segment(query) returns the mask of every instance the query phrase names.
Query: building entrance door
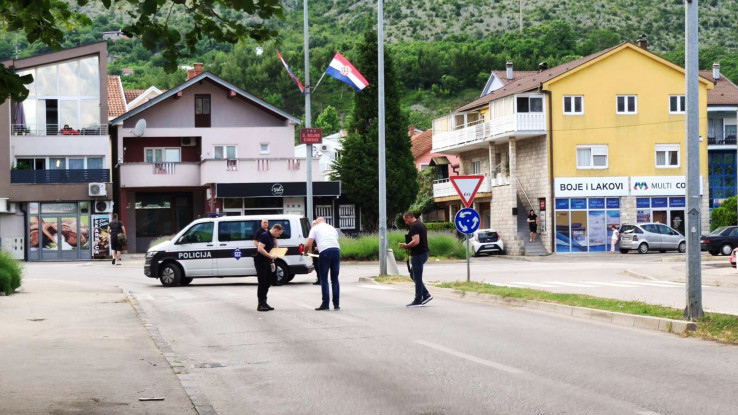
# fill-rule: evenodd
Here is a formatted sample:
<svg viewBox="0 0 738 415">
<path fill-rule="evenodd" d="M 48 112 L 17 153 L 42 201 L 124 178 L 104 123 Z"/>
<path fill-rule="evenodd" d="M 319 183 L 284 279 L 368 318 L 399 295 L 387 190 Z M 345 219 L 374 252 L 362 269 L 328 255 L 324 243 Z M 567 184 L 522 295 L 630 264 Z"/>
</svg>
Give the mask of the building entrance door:
<svg viewBox="0 0 738 415">
<path fill-rule="evenodd" d="M 667 211 L 658 210 L 654 210 L 653 213 L 653 222 L 665 224 L 668 224 Z"/>
<path fill-rule="evenodd" d="M 684 237 L 685 233 L 685 217 L 684 210 L 670 210 L 670 217 L 669 226 L 681 233 Z"/>
</svg>

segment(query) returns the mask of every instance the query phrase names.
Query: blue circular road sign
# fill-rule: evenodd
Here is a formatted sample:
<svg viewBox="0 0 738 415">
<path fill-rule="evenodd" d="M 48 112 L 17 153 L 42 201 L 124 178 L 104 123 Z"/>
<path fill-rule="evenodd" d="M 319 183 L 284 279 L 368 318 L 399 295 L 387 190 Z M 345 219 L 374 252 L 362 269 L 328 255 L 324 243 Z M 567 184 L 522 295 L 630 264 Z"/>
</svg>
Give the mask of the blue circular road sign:
<svg viewBox="0 0 738 415">
<path fill-rule="evenodd" d="M 479 214 L 474 209 L 470 208 L 464 208 L 459 211 L 456 215 L 454 220 L 457 230 L 463 234 L 472 234 L 479 229 L 481 223 L 481 219 Z"/>
</svg>

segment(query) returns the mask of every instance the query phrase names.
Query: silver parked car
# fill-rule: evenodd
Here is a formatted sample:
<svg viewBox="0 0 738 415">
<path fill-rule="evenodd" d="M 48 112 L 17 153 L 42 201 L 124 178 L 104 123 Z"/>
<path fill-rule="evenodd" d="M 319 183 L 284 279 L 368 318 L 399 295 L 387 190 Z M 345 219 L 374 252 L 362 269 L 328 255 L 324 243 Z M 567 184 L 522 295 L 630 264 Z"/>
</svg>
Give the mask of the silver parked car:
<svg viewBox="0 0 738 415">
<path fill-rule="evenodd" d="M 656 250 L 663 252 L 670 250 L 676 250 L 682 253 L 686 252 L 686 240 L 684 236 L 669 226 L 659 223 L 640 223 L 636 225 L 632 224 L 623 224 L 620 229 L 620 240 L 619 242 L 620 252 L 624 254 L 636 249 L 639 253 L 644 254 L 651 250 Z"/>
</svg>

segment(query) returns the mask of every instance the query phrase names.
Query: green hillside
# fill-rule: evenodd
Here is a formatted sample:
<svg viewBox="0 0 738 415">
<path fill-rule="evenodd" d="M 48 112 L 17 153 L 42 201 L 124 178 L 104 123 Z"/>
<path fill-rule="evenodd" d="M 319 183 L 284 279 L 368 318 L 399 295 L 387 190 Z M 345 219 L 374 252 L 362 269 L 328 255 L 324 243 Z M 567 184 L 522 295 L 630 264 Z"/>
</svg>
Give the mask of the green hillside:
<svg viewBox="0 0 738 415">
<path fill-rule="evenodd" d="M 403 107 L 409 112 L 412 122 L 421 128 L 428 128 L 432 117 L 478 96 L 491 70 L 504 68 L 505 60 L 513 59 L 516 69 L 533 70 L 542 60 L 552 66 L 646 34 L 652 50 L 677 63 L 683 63 L 683 0 L 523 0 L 523 32 L 519 30 L 520 0 L 405 0 L 385 2 L 387 53 L 393 57 L 403 98 Z M 297 115 L 304 113 L 303 98 L 276 58 L 276 48 L 281 51 L 299 78 L 304 80 L 302 41 L 302 0 L 284 0 L 286 19 L 268 22 L 279 32 L 279 39 L 262 45 L 247 41 L 234 45 L 201 41 L 195 54 L 181 65 L 204 62 L 208 70 Z M 335 52 L 339 51 L 351 61 L 356 40 L 376 21 L 376 1 L 358 0 L 312 0 L 310 4 L 311 62 L 311 81 L 315 84 Z M 738 80 L 738 29 L 730 23 L 738 13 L 738 0 L 702 0 L 700 4 L 701 67 L 710 68 L 713 61 L 720 61 L 725 75 Z M 184 80 L 184 71 L 167 75 L 163 70 L 163 58 L 146 50 L 137 39 L 109 42 L 110 73 L 120 74 L 123 68 L 132 68 L 133 74 L 122 77 L 125 88 L 145 88 L 151 85 L 168 89 Z M 101 40 L 103 31 L 125 27 L 127 15 L 123 10 L 108 11 L 94 1 L 81 10 L 93 19 L 93 26 L 68 30 L 65 45 L 69 47 Z M 327 77 L 312 97 L 314 116 L 331 104 L 344 116 L 350 112 L 352 88 Z M 21 35 L 0 32 L 0 58 L 29 56 L 47 51 L 43 45 L 29 45 Z M 183 27 L 190 24 L 186 14 L 174 7 L 172 20 Z M 257 45 L 263 49 L 263 54 L 256 55 Z"/>
</svg>

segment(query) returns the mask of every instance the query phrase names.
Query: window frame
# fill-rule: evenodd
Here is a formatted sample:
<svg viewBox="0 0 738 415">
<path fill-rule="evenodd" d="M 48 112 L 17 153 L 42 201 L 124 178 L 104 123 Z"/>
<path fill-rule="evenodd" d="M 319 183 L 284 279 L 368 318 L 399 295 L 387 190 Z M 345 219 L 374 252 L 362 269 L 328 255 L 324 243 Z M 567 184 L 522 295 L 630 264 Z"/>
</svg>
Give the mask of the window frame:
<svg viewBox="0 0 738 415">
<path fill-rule="evenodd" d="M 182 147 L 144 147 L 144 158 L 143 156 L 144 163 L 182 163 Z M 177 150 L 179 153 L 179 161 L 169 161 L 165 160 L 166 150 Z M 155 150 L 162 150 L 162 161 L 155 161 Z M 152 161 L 147 161 L 146 154 L 147 150 L 152 150 L 153 157 Z"/>
<path fill-rule="evenodd" d="M 545 101 L 543 95 L 524 95 L 522 96 L 515 96 L 514 106 L 515 114 L 521 113 L 530 114 L 530 113 L 537 114 L 545 114 Z M 532 106 L 531 105 L 531 99 L 537 99 L 541 100 L 541 111 L 537 111 L 535 112 L 530 110 Z M 519 110 L 518 100 L 523 99 L 527 100 L 527 111 L 523 112 Z"/>
<path fill-rule="evenodd" d="M 213 145 L 213 158 L 217 160 L 233 160 L 238 159 L 238 146 L 233 144 L 221 144 L 217 145 Z M 234 157 L 232 158 L 227 157 L 227 151 L 228 147 L 233 147 L 234 149 Z M 220 147 L 222 152 L 222 153 L 225 156 L 221 158 L 216 157 L 216 149 Z"/>
<path fill-rule="evenodd" d="M 616 115 L 638 115 L 638 96 L 633 94 L 629 95 L 616 95 Z M 632 97 L 634 100 L 634 111 L 628 111 L 628 98 Z M 620 98 L 625 99 L 624 106 L 625 111 L 619 111 L 619 107 L 618 102 Z"/>
<path fill-rule="evenodd" d="M 584 95 L 567 95 L 563 97 L 562 113 L 565 115 L 584 115 Z M 574 111 L 576 98 L 579 98 L 581 102 L 581 112 Z M 566 103 L 567 99 L 571 99 L 571 105 L 572 111 L 566 111 Z"/>
<path fill-rule="evenodd" d="M 261 142 L 260 144 L 259 142 L 259 154 L 271 154 L 271 148 L 270 143 Z M 266 152 L 263 148 L 263 146 L 266 146 Z"/>
<path fill-rule="evenodd" d="M 600 170 L 609 168 L 609 145 L 577 145 L 576 148 L 575 158 L 576 160 L 576 168 L 579 170 Z M 580 149 L 590 149 L 589 165 L 584 166 L 580 166 L 579 161 L 578 153 Z M 595 154 L 599 151 L 600 153 L 604 148 L 604 154 L 606 158 L 606 162 L 605 166 L 594 166 L 594 157 L 604 155 L 602 154 Z"/>
<path fill-rule="evenodd" d="M 686 114 L 686 96 L 682 94 L 683 95 L 669 95 L 669 114 Z M 676 111 L 672 109 L 672 99 L 676 98 L 677 107 Z"/>
<path fill-rule="evenodd" d="M 482 160 L 480 159 L 474 159 L 472 160 L 471 161 L 471 169 L 470 173 L 473 175 L 481 175 L 482 173 Z M 475 165 L 479 167 L 477 172 L 477 169 L 475 169 Z"/>
<path fill-rule="evenodd" d="M 678 144 L 655 144 L 654 156 L 655 156 L 654 162 L 655 168 L 660 169 L 675 169 L 681 167 L 681 146 Z M 669 152 L 674 152 L 672 151 L 677 151 L 677 164 L 673 165 L 669 164 Z M 658 165 L 658 152 L 665 152 L 665 157 L 666 165 Z"/>
</svg>

